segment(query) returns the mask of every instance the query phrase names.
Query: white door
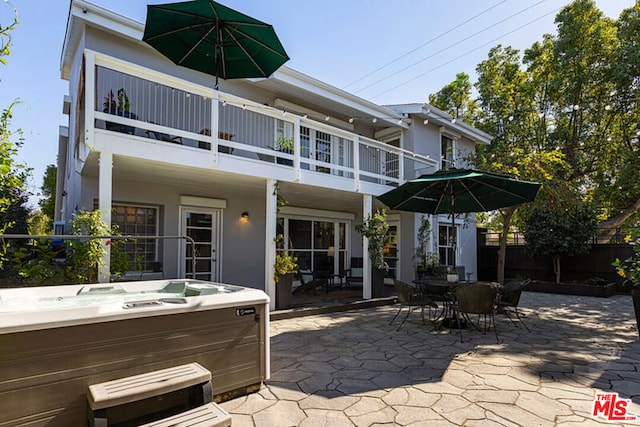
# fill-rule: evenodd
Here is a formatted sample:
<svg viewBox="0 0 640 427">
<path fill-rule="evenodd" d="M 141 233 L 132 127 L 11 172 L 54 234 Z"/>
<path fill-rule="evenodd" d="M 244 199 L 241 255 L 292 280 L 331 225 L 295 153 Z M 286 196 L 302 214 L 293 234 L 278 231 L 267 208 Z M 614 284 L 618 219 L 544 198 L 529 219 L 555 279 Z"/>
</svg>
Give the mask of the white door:
<svg viewBox="0 0 640 427">
<path fill-rule="evenodd" d="M 183 263 L 181 271 L 183 277 L 192 278 L 209 281 L 219 281 L 221 262 L 220 255 L 221 237 L 220 232 L 221 210 L 217 209 L 186 207 L 181 207 L 181 235 L 186 235 L 194 240 L 195 246 L 188 242 L 183 243 Z M 192 274 L 195 259 L 195 278 Z"/>
</svg>

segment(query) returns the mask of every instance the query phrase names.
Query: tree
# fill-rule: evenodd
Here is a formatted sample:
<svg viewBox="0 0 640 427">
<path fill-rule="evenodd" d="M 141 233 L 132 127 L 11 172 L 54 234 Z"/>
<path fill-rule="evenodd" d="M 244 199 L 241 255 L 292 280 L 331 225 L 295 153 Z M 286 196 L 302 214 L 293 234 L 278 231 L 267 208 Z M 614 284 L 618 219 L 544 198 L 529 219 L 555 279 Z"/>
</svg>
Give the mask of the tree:
<svg viewBox="0 0 640 427">
<path fill-rule="evenodd" d="M 539 205 L 529 210 L 522 228 L 526 243 L 527 250 L 535 256 L 551 256 L 555 275 L 556 283 L 560 283 L 561 273 L 561 257 L 587 253 L 591 247 L 589 243 L 596 233 L 597 221 L 595 211 L 591 206 L 585 204 L 567 205 L 566 201 L 558 201 L 546 207 Z"/>
<path fill-rule="evenodd" d="M 42 212 L 44 214 L 48 217 L 48 233 L 53 229 L 53 221 L 55 217 L 56 180 L 57 176 L 57 167 L 54 165 L 48 165 L 44 174 L 41 189 L 43 198 L 38 202 Z"/>
<path fill-rule="evenodd" d="M 479 95 L 478 102 L 479 110 L 478 119 L 474 125 L 493 136 L 493 140 L 490 145 L 479 147 L 473 161 L 478 168 L 489 171 L 506 174 L 516 178 L 545 183 L 550 181 L 566 170 L 566 165 L 560 152 L 555 151 L 547 152 L 540 150 L 539 141 L 545 139 L 540 133 L 540 121 L 542 117 L 537 113 L 534 88 L 529 74 L 520 67 L 520 52 L 510 47 L 496 46 L 490 50 L 488 58 L 477 66 L 478 78 L 476 85 Z M 502 283 L 504 279 L 507 239 L 513 222 L 518 222 L 518 206 L 497 210 L 501 227 L 499 243 L 497 270 L 497 280 Z"/>
<path fill-rule="evenodd" d="M 454 117 L 459 118 L 464 121 L 471 123 L 476 112 L 477 108 L 475 101 L 471 98 L 472 86 L 469 75 L 465 73 L 458 73 L 455 80 L 442 88 L 438 93 L 429 95 L 428 99 L 430 104 L 448 113 Z"/>
<path fill-rule="evenodd" d="M 13 218 L 19 217 L 19 210 L 25 200 L 24 183 L 27 171 L 24 167 L 15 162 L 18 147 L 22 144 L 22 132 L 18 130 L 19 139 L 15 142 L 13 132 L 9 128 L 16 100 L 0 112 L 0 234 L 4 233 L 12 227 L 22 227 L 13 223 Z M 11 33 L 18 23 L 17 12 L 14 8 L 14 18 L 8 26 L 0 26 L 0 64 L 7 64 L 6 57 L 10 54 L 11 40 Z M 5 256 L 8 249 L 8 243 L 3 240 L 0 244 L 0 268 L 6 260 Z"/>
<path fill-rule="evenodd" d="M 601 225 L 612 230 L 626 222 L 634 222 L 639 220 L 640 204 L 640 182 L 637 178 L 640 174 L 640 143 L 640 45 L 637 40 L 640 33 L 640 3 L 636 2 L 634 6 L 623 11 L 617 23 L 618 48 L 613 63 L 611 76 L 615 88 L 608 104 L 609 110 L 618 120 L 613 121 L 612 127 L 615 131 L 608 136 L 618 149 L 606 168 L 602 168 L 599 184 L 594 190 L 594 199 L 599 201 L 606 214 L 606 219 Z"/>
</svg>

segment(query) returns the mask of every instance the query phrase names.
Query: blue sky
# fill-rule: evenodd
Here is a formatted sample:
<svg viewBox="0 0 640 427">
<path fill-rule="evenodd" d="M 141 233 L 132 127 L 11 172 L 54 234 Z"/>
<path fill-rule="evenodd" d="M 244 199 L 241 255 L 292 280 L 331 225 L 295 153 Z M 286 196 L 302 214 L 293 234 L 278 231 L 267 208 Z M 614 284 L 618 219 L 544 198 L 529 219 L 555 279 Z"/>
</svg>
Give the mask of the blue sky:
<svg viewBox="0 0 640 427">
<path fill-rule="evenodd" d="M 428 96 L 453 80 L 457 72 L 467 72 L 475 81 L 475 66 L 487 56 L 490 48 L 498 44 L 508 45 L 522 50 L 541 39 L 544 33 L 555 33 L 554 15 L 570 0 L 460 0 L 454 1 L 392 0 L 220 0 L 223 4 L 273 25 L 291 59 L 287 65 L 297 70 L 379 104 L 384 104 L 427 101 Z M 67 118 L 62 113 L 62 97 L 68 93 L 68 82 L 60 80 L 60 56 L 69 8 L 69 0 L 11 0 L 11 4 L 0 1 L 0 25 L 7 25 L 12 14 L 12 6 L 17 9 L 21 23 L 13 34 L 13 45 L 8 66 L 0 66 L 0 108 L 5 108 L 12 100 L 20 100 L 14 111 L 13 128 L 22 128 L 25 133 L 25 142 L 18 159 L 34 170 L 29 186 L 32 192 L 37 192 L 47 165 L 56 163 L 59 125 L 66 125 Z M 147 4 L 164 3 L 168 1 L 118 0 L 92 0 L 96 4 L 144 23 Z M 623 9 L 633 6 L 635 0 L 596 0 L 597 5 L 608 17 L 617 18 Z"/>
</svg>

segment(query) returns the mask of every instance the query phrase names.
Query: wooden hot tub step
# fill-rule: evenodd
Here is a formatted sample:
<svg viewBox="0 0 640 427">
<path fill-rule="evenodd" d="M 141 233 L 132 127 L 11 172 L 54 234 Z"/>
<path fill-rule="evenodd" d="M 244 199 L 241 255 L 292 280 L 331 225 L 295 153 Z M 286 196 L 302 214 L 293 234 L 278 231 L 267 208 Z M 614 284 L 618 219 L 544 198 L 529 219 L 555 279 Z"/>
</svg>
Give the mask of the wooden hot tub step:
<svg viewBox="0 0 640 427">
<path fill-rule="evenodd" d="M 231 426 L 232 420 L 231 415 L 214 403 L 207 404 L 179 414 L 160 420 L 145 424 L 140 427 L 227 427 Z"/>
<path fill-rule="evenodd" d="M 190 395 L 190 407 L 195 407 L 212 402 L 211 372 L 197 363 L 192 363 L 109 381 L 88 386 L 87 399 L 92 415 L 89 421 L 91 426 L 108 426 L 107 409 L 163 395 L 185 389 L 194 390 Z M 194 424 L 198 425 L 210 425 L 208 424 Z"/>
</svg>

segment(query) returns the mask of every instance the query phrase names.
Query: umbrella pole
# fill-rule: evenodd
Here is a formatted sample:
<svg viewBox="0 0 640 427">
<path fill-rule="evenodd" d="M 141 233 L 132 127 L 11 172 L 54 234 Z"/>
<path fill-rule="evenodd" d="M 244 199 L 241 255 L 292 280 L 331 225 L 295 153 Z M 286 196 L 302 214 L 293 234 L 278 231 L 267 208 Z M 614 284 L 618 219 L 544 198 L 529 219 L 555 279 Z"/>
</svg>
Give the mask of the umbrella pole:
<svg viewBox="0 0 640 427">
<path fill-rule="evenodd" d="M 451 200 L 451 223 L 452 227 L 451 229 L 452 237 L 451 235 L 452 241 L 452 253 L 453 251 L 452 258 L 452 274 L 456 274 L 456 261 L 457 239 L 457 235 L 455 227 L 455 201 L 454 199 L 455 197 L 452 191 Z"/>
</svg>

